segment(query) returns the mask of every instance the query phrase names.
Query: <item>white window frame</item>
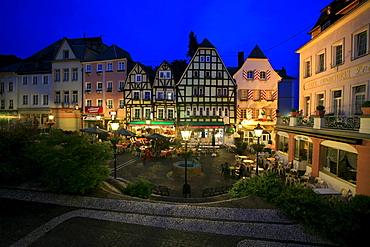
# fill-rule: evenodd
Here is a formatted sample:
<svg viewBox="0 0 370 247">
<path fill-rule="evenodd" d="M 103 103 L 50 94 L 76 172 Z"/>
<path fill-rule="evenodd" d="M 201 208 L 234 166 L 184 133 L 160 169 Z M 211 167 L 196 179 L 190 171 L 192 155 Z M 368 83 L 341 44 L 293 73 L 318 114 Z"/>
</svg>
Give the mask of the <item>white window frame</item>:
<svg viewBox="0 0 370 247">
<path fill-rule="evenodd" d="M 90 99 L 86 99 L 86 105 L 87 107 L 91 107 L 92 105 L 92 100 Z"/>
<path fill-rule="evenodd" d="M 353 108 L 352 110 L 353 114 L 362 114 L 362 109 L 361 111 L 362 105 L 362 103 L 367 100 L 366 96 L 368 92 L 368 85 L 365 83 L 360 84 L 352 85 L 351 91 L 352 93 L 352 104 Z M 357 104 L 357 96 L 363 96 L 363 100 L 358 103 L 360 104 Z M 360 92 L 356 92 L 356 89 L 361 87 L 365 87 L 365 90 Z"/>
<path fill-rule="evenodd" d="M 140 92 L 138 91 L 133 91 L 132 95 L 132 99 L 135 100 L 140 100 Z M 134 97 L 137 95 L 139 97 Z"/>
<path fill-rule="evenodd" d="M 78 90 L 73 90 L 72 93 L 72 103 L 78 103 Z"/>
<path fill-rule="evenodd" d="M 107 109 L 113 109 L 113 99 L 107 99 Z"/>
<path fill-rule="evenodd" d="M 125 82 L 126 81 L 119 81 L 119 91 L 123 91 L 124 90 Z"/>
<path fill-rule="evenodd" d="M 102 107 L 103 105 L 103 100 L 102 99 L 98 99 L 96 100 L 97 104 L 98 107 Z"/>
<path fill-rule="evenodd" d="M 119 99 L 119 109 L 124 109 L 124 99 Z"/>
<path fill-rule="evenodd" d="M 150 101 L 151 99 L 151 92 L 149 91 L 144 91 L 144 100 L 146 101 Z M 150 97 L 147 97 L 148 96 Z"/>
<path fill-rule="evenodd" d="M 343 88 L 336 88 L 331 90 L 332 104 L 332 108 L 334 115 L 341 115 L 341 113 L 343 109 Z M 334 97 L 334 93 L 337 91 L 341 91 L 341 96 L 339 97 Z"/>
<path fill-rule="evenodd" d="M 78 81 L 78 68 L 72 68 L 72 81 Z"/>
<path fill-rule="evenodd" d="M 260 80 L 266 80 L 266 71 L 260 71 Z"/>
<path fill-rule="evenodd" d="M 248 70 L 247 73 L 247 79 L 254 79 L 254 72 L 252 70 Z"/>
<path fill-rule="evenodd" d="M 316 65 L 317 65 L 316 69 L 316 73 L 320 73 L 326 71 L 326 49 L 324 49 L 320 51 L 316 54 Z M 322 57 L 322 62 L 321 60 Z"/>
<path fill-rule="evenodd" d="M 28 77 L 27 76 L 23 76 L 22 79 L 22 85 L 27 85 L 28 83 Z"/>
<path fill-rule="evenodd" d="M 211 62 L 211 56 L 206 56 L 206 62 Z"/>
<path fill-rule="evenodd" d="M 165 114 L 164 108 L 158 108 L 157 111 L 158 109 L 158 114 L 157 118 L 160 119 L 165 119 L 165 117 L 164 112 Z"/>
<path fill-rule="evenodd" d="M 103 68 L 103 64 L 99 63 L 101 64 L 97 64 L 97 72 L 102 72 Z"/>
<path fill-rule="evenodd" d="M 124 71 L 125 69 L 125 62 L 124 61 L 120 61 L 119 63 L 118 61 L 118 71 Z"/>
<path fill-rule="evenodd" d="M 158 90 L 156 99 L 159 100 L 164 100 L 165 99 L 164 96 L 165 98 L 164 93 L 163 91 L 159 91 Z"/>
<path fill-rule="evenodd" d="M 332 50 L 331 65 L 332 68 L 336 67 L 340 65 L 344 64 L 344 54 L 345 52 L 344 47 L 345 49 L 344 42 L 344 38 L 340 40 L 332 45 L 331 50 Z M 337 51 L 337 47 L 341 47 L 341 54 L 340 56 L 341 60 L 342 61 L 338 62 L 337 57 L 338 53 Z"/>
<path fill-rule="evenodd" d="M 353 59 L 356 59 L 365 56 L 369 54 L 369 46 L 370 46 L 369 42 L 370 34 L 369 32 L 370 28 L 369 29 L 370 24 L 358 30 L 352 34 L 352 55 Z M 364 54 L 357 54 L 359 53 L 358 46 L 358 38 L 359 34 L 364 33 L 362 32 L 366 32 L 366 50 Z"/>
<path fill-rule="evenodd" d="M 106 71 L 108 72 L 112 72 L 113 70 L 113 63 L 112 62 L 108 62 L 106 65 Z"/>
<path fill-rule="evenodd" d="M 38 76 L 32 76 L 32 85 L 37 85 L 38 83 Z"/>
<path fill-rule="evenodd" d="M 28 95 L 22 95 L 22 105 L 28 105 Z"/>
<path fill-rule="evenodd" d="M 48 94 L 44 94 L 43 96 L 42 94 L 42 105 L 49 105 L 49 95 Z"/>
<path fill-rule="evenodd" d="M 312 58 L 310 57 L 306 59 L 305 59 L 303 63 L 304 74 L 304 78 L 307 78 L 312 76 Z"/>
<path fill-rule="evenodd" d="M 107 84 L 107 92 L 113 92 L 113 82 L 112 81 L 108 81 Z"/>
<path fill-rule="evenodd" d="M 49 76 L 47 75 L 43 75 L 43 83 L 44 85 L 49 84 Z"/>
<path fill-rule="evenodd" d="M 135 82 L 142 82 L 142 74 L 135 74 Z"/>
<path fill-rule="evenodd" d="M 90 73 L 91 71 L 91 64 L 86 64 L 86 73 Z"/>
<path fill-rule="evenodd" d="M 36 95 L 32 95 L 32 105 L 38 105 L 39 103 L 39 98 L 37 94 Z"/>
<path fill-rule="evenodd" d="M 98 91 L 101 90 L 99 91 L 103 90 L 103 83 L 101 82 L 97 82 L 96 86 L 97 84 L 97 91 Z"/>
<path fill-rule="evenodd" d="M 167 92 L 166 98 L 167 97 L 166 99 L 170 101 L 173 101 L 174 99 L 174 92 L 172 91 L 168 92 Z"/>
</svg>

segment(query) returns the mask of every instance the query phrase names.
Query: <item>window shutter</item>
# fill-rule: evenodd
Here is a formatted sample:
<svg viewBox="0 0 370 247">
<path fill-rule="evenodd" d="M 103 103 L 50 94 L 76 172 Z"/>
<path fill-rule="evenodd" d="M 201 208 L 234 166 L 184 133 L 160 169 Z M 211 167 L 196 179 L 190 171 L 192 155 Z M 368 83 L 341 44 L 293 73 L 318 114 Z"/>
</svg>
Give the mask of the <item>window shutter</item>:
<svg viewBox="0 0 370 247">
<path fill-rule="evenodd" d="M 260 80 L 260 70 L 256 70 L 258 69 L 254 70 L 254 79 L 256 80 Z"/>
<path fill-rule="evenodd" d="M 254 94 L 253 90 L 248 90 L 248 100 L 253 100 L 253 94 Z"/>
</svg>

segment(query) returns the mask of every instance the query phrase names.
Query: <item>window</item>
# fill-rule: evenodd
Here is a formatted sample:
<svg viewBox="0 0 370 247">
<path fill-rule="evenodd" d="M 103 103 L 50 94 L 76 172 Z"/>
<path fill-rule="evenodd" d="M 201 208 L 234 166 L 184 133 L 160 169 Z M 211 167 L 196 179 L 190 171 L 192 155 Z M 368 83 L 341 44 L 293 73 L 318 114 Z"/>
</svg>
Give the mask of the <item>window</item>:
<svg viewBox="0 0 370 247">
<path fill-rule="evenodd" d="M 45 75 L 43 77 L 43 83 L 44 85 L 49 83 L 49 76 Z"/>
<path fill-rule="evenodd" d="M 338 66 L 342 64 L 343 64 L 343 41 L 339 42 L 341 43 L 337 43 L 332 46 L 332 55 L 333 53 L 332 62 L 332 67 Z"/>
<path fill-rule="evenodd" d="M 174 100 L 174 92 L 167 92 L 167 100 L 171 101 Z"/>
<path fill-rule="evenodd" d="M 91 84 L 92 83 L 88 82 L 86 84 L 86 91 L 91 91 Z"/>
<path fill-rule="evenodd" d="M 322 92 L 321 94 L 317 94 L 317 106 L 320 105 L 321 105 L 325 106 L 324 95 Z"/>
<path fill-rule="evenodd" d="M 110 62 L 106 64 L 106 71 L 110 72 L 113 71 L 113 63 Z"/>
<path fill-rule="evenodd" d="M 9 109 L 13 109 L 14 107 L 14 103 L 13 99 L 10 99 L 9 102 Z"/>
<path fill-rule="evenodd" d="M 5 109 L 5 100 L 0 100 L 0 109 Z"/>
<path fill-rule="evenodd" d="M 247 100 L 247 90 L 240 90 L 240 96 L 241 98 L 239 99 L 243 100 Z"/>
<path fill-rule="evenodd" d="M 217 96 L 222 96 L 222 88 L 217 88 Z"/>
<path fill-rule="evenodd" d="M 140 74 L 136 74 L 135 77 L 135 82 L 142 82 L 142 75 Z"/>
<path fill-rule="evenodd" d="M 28 105 L 28 95 L 22 95 L 22 104 L 24 105 Z"/>
<path fill-rule="evenodd" d="M 134 117 L 135 119 L 139 119 L 140 117 L 140 108 L 135 108 L 134 111 Z"/>
<path fill-rule="evenodd" d="M 203 107 L 200 107 L 199 110 L 199 115 L 202 116 L 203 116 Z"/>
<path fill-rule="evenodd" d="M 42 105 L 48 105 L 49 103 L 49 95 L 42 95 Z"/>
<path fill-rule="evenodd" d="M 324 52 L 320 52 L 322 53 L 317 54 L 317 73 L 319 73 L 325 71 L 325 54 Z"/>
<path fill-rule="evenodd" d="M 70 99 L 69 101 L 69 91 L 65 91 L 63 92 L 64 96 L 64 101 L 62 102 L 66 103 L 69 103 Z"/>
<path fill-rule="evenodd" d="M 308 59 L 304 61 L 304 77 L 310 77 L 311 75 L 311 59 Z"/>
<path fill-rule="evenodd" d="M 228 108 L 224 108 L 224 116 L 227 117 L 228 115 Z"/>
<path fill-rule="evenodd" d="M 366 90 L 366 85 L 360 85 L 362 86 L 357 86 L 353 88 L 354 98 L 353 96 L 354 103 L 353 101 L 354 109 L 354 114 L 362 114 L 362 105 L 365 100 L 366 94 L 365 96 Z"/>
<path fill-rule="evenodd" d="M 60 91 L 56 91 L 55 94 L 55 103 L 59 104 L 60 102 L 61 104 L 61 96 Z"/>
<path fill-rule="evenodd" d="M 240 114 L 241 112 L 240 117 L 240 118 L 244 119 L 242 118 L 247 118 L 247 113 L 246 115 L 247 111 L 246 109 L 241 109 Z"/>
<path fill-rule="evenodd" d="M 148 101 L 151 100 L 151 93 L 149 92 L 144 92 L 144 100 Z"/>
<path fill-rule="evenodd" d="M 172 109 L 168 109 L 167 116 L 168 119 L 174 119 L 174 110 Z"/>
<path fill-rule="evenodd" d="M 60 69 L 56 69 L 55 72 L 55 82 L 60 82 L 60 72 L 61 74 Z"/>
<path fill-rule="evenodd" d="M 102 69 L 103 65 L 101 64 L 97 64 L 97 72 L 99 72 L 97 73 L 102 72 L 103 68 Z"/>
<path fill-rule="evenodd" d="M 200 56 L 200 62 L 204 62 L 205 61 L 205 57 L 204 56 Z"/>
<path fill-rule="evenodd" d="M 212 77 L 210 75 L 210 71 L 206 71 L 205 73 L 205 77 L 208 78 Z"/>
<path fill-rule="evenodd" d="M 91 71 L 91 64 L 87 64 L 86 67 L 86 73 L 90 73 Z"/>
<path fill-rule="evenodd" d="M 78 103 L 78 92 L 79 91 L 76 90 L 72 91 L 72 103 Z"/>
<path fill-rule="evenodd" d="M 14 85 L 13 87 L 13 82 L 9 82 L 8 85 L 8 91 L 11 92 L 13 91 Z"/>
<path fill-rule="evenodd" d="M 102 91 L 102 87 L 103 83 L 101 82 L 97 82 L 97 91 Z"/>
<path fill-rule="evenodd" d="M 151 110 L 150 108 L 145 108 L 144 111 L 144 118 L 146 119 L 150 119 L 151 117 L 150 118 Z"/>
<path fill-rule="evenodd" d="M 206 56 L 206 62 L 211 62 L 211 57 L 210 56 Z"/>
<path fill-rule="evenodd" d="M 63 81 L 69 81 L 69 69 L 63 69 Z"/>
<path fill-rule="evenodd" d="M 124 108 L 124 101 L 125 100 L 121 99 L 119 101 L 119 108 L 122 109 Z"/>
<path fill-rule="evenodd" d="M 32 95 L 32 105 L 38 105 L 39 103 L 39 96 L 37 95 Z"/>
<path fill-rule="evenodd" d="M 133 99 L 135 100 L 139 100 L 140 99 L 139 92 L 135 91 L 137 92 L 133 92 Z"/>
<path fill-rule="evenodd" d="M 198 89 L 197 88 L 193 88 L 192 92 L 193 90 L 193 96 L 197 96 L 198 94 Z"/>
<path fill-rule="evenodd" d="M 339 115 L 341 114 L 342 96 L 342 91 L 340 90 L 335 90 L 337 91 L 333 91 L 333 101 L 334 115 Z"/>
<path fill-rule="evenodd" d="M 37 76 L 33 76 L 32 79 L 32 85 L 37 85 L 38 81 L 38 77 Z"/>
<path fill-rule="evenodd" d="M 158 119 L 164 119 L 164 109 L 162 108 L 163 109 L 158 109 Z"/>
<path fill-rule="evenodd" d="M 194 78 L 198 78 L 199 76 L 199 71 L 195 70 L 193 72 L 193 76 Z"/>
<path fill-rule="evenodd" d="M 368 30 L 364 30 L 354 35 L 354 58 L 357 58 L 367 54 L 368 48 Z"/>
<path fill-rule="evenodd" d="M 253 99 L 256 101 L 260 100 L 260 90 L 253 90 Z"/>
<path fill-rule="evenodd" d="M 22 85 L 27 85 L 27 78 L 28 77 L 24 76 L 22 78 Z"/>
<path fill-rule="evenodd" d="M 162 79 L 171 79 L 171 71 L 160 71 L 159 74 L 159 78 Z"/>
<path fill-rule="evenodd" d="M 109 109 L 113 109 L 113 99 L 108 99 L 107 102 L 107 108 Z"/>
<path fill-rule="evenodd" d="M 260 79 L 265 80 L 266 78 L 266 72 L 264 71 L 260 71 Z"/>
<path fill-rule="evenodd" d="M 5 86 L 4 82 L 0 82 L 0 92 L 3 93 L 4 91 Z"/>
<path fill-rule="evenodd" d="M 125 69 L 125 62 L 119 62 L 118 65 L 118 71 L 124 71 Z"/>
<path fill-rule="evenodd" d="M 207 107 L 206 110 L 206 116 L 210 116 L 210 108 Z"/>
<path fill-rule="evenodd" d="M 223 74 L 222 71 L 219 71 L 217 72 L 218 78 L 223 78 Z"/>
<path fill-rule="evenodd" d="M 223 96 L 226 96 L 224 97 L 228 96 L 228 90 L 229 89 L 225 88 L 223 90 Z"/>
<path fill-rule="evenodd" d="M 78 79 L 78 68 L 73 68 L 72 71 L 72 81 L 77 81 Z"/>
<path fill-rule="evenodd" d="M 68 59 L 69 57 L 69 50 L 63 50 L 63 59 Z"/>
<path fill-rule="evenodd" d="M 357 169 L 357 164 L 358 154 L 354 153 L 326 146 L 322 146 L 322 158 L 321 163 L 323 167 L 323 170 L 332 173 L 340 178 L 345 180 L 354 184 L 356 183 Z"/>
<path fill-rule="evenodd" d="M 279 135 L 278 133 L 278 150 L 283 152 L 288 153 L 289 149 L 289 137 L 284 135 Z"/>
<path fill-rule="evenodd" d="M 304 106 L 303 104 L 305 116 L 311 115 L 307 113 L 310 113 L 310 107 L 311 109 L 310 102 L 311 104 L 310 97 L 311 96 L 308 96 L 304 97 Z"/>
<path fill-rule="evenodd" d="M 219 108 L 218 116 L 219 115 L 221 118 L 222 114 L 222 108 Z"/>
<path fill-rule="evenodd" d="M 254 79 L 254 72 L 252 71 L 247 71 L 247 79 Z"/>
<path fill-rule="evenodd" d="M 97 105 L 98 107 L 102 107 L 103 105 L 103 100 L 102 99 L 98 99 L 97 101 Z"/>
<path fill-rule="evenodd" d="M 91 107 L 92 105 L 92 100 L 91 99 L 87 99 L 86 101 L 86 105 L 87 107 Z"/>
<path fill-rule="evenodd" d="M 199 88 L 199 96 L 204 96 L 204 89 L 203 88 Z"/>
<path fill-rule="evenodd" d="M 113 91 L 112 86 L 113 88 L 113 82 L 109 81 L 111 82 L 107 82 L 107 92 L 112 92 Z"/>
<path fill-rule="evenodd" d="M 212 108 L 212 115 L 215 116 L 216 116 L 216 108 Z"/>
<path fill-rule="evenodd" d="M 123 81 L 119 81 L 119 91 L 123 91 L 124 90 L 125 82 Z"/>
<path fill-rule="evenodd" d="M 162 92 L 157 92 L 157 100 L 164 100 L 164 93 Z"/>
</svg>

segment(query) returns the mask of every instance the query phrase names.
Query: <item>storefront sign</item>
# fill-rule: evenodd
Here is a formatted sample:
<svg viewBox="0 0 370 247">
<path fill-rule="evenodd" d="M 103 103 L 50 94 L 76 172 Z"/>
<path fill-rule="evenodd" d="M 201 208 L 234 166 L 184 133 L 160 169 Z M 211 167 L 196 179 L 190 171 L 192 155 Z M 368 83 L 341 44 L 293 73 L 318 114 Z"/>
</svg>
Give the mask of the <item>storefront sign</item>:
<svg viewBox="0 0 370 247">
<path fill-rule="evenodd" d="M 85 112 L 88 113 L 92 114 L 103 113 L 103 107 L 85 107 Z"/>
<path fill-rule="evenodd" d="M 320 79 L 312 81 L 305 83 L 303 88 L 306 90 L 325 85 L 333 83 L 353 77 L 363 75 L 369 73 L 370 73 L 370 62 L 336 73 L 335 74 L 320 78 Z"/>
</svg>

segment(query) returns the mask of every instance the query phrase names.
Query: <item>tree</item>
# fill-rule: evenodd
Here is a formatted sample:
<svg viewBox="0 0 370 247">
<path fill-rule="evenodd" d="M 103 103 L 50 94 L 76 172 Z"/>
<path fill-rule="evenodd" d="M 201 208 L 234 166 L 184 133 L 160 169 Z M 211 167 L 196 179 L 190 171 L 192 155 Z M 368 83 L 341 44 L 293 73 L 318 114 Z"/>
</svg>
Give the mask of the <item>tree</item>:
<svg viewBox="0 0 370 247">
<path fill-rule="evenodd" d="M 32 147 L 27 152 L 29 158 L 33 163 L 33 165 L 41 167 L 40 182 L 47 186 L 50 191 L 61 193 L 83 194 L 89 190 L 98 188 L 101 184 L 109 175 L 109 167 L 105 164 L 112 158 L 113 153 L 109 143 L 90 143 L 87 137 L 76 134 L 65 135 L 61 130 L 53 130 L 50 136 L 43 137 Z"/>
<path fill-rule="evenodd" d="M 170 63 L 170 64 L 173 70 L 175 75 L 179 77 L 182 75 L 185 70 L 187 66 L 187 64 L 186 60 L 175 60 Z"/>
<path fill-rule="evenodd" d="M 194 55 L 199 46 L 199 42 L 198 44 L 196 36 L 193 31 L 191 31 L 189 35 L 189 40 L 188 49 L 189 47 L 187 54 L 185 55 L 191 59 Z"/>
</svg>

